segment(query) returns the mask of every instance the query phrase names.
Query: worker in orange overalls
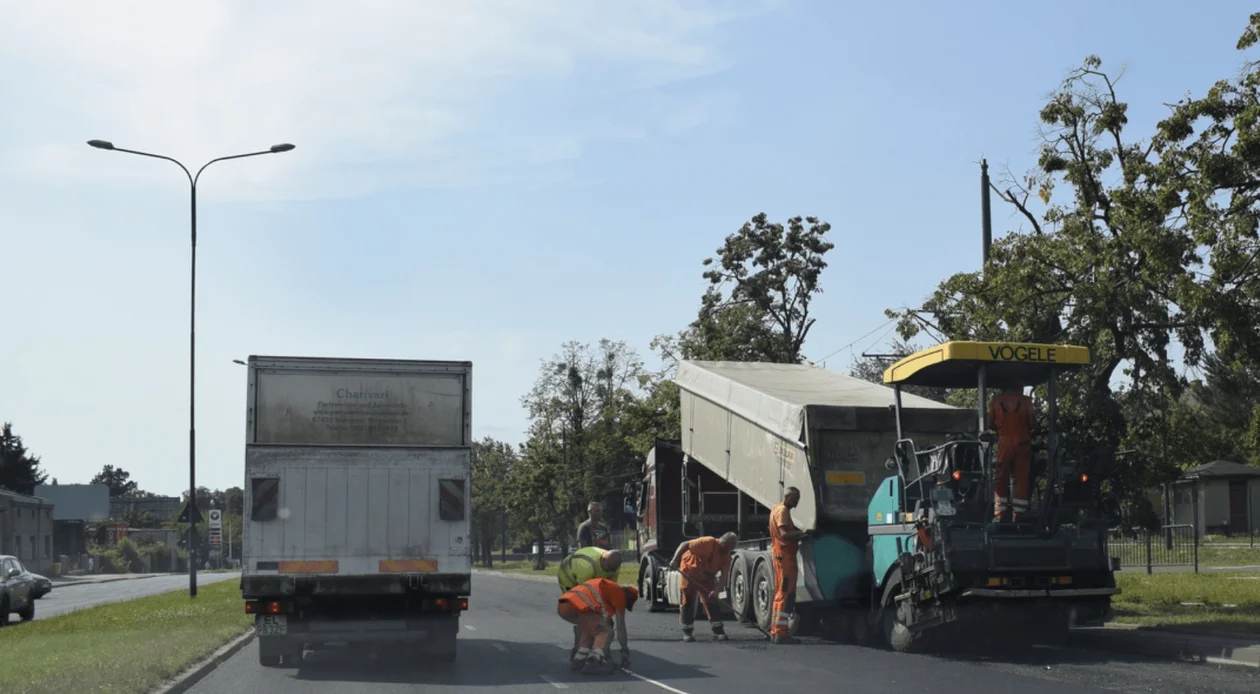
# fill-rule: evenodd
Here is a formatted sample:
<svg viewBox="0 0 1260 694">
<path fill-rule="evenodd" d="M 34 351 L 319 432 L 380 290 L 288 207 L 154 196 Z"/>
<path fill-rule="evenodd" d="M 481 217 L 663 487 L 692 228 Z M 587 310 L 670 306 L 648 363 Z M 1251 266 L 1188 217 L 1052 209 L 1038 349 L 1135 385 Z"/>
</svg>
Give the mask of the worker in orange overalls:
<svg viewBox="0 0 1260 694">
<path fill-rule="evenodd" d="M 797 644 L 799 640 L 790 635 L 790 620 L 795 611 L 797 579 L 798 575 L 797 556 L 798 542 L 806 533 L 797 529 L 792 520 L 790 510 L 798 505 L 801 491 L 794 487 L 788 487 L 782 503 L 774 505 L 770 514 L 769 532 L 772 540 L 772 554 L 775 582 L 775 591 L 771 614 L 770 641 L 776 644 Z"/>
<path fill-rule="evenodd" d="M 1020 515 L 1029 512 L 1030 473 L 1032 457 L 1031 434 L 1035 419 L 1034 404 L 1031 398 L 1023 394 L 1023 383 L 1016 382 L 1005 388 L 989 402 L 988 409 L 990 428 L 998 433 L 997 466 L 994 517 L 996 521 L 1019 520 Z"/>
<path fill-rule="evenodd" d="M 622 586 L 613 581 L 602 578 L 594 578 L 575 586 L 560 597 L 557 612 L 562 619 L 577 626 L 580 632 L 579 648 L 572 658 L 571 665 L 574 670 L 582 669 L 584 673 L 600 672 L 610 673 L 619 667 L 605 658 L 605 651 L 608 647 L 610 638 L 609 620 L 615 618 L 617 634 L 621 652 L 620 667 L 629 667 L 628 639 L 625 620 L 626 612 L 631 610 L 638 597 L 638 590 L 632 586 Z"/>
<path fill-rule="evenodd" d="M 719 595 L 718 572 L 725 574 L 730 564 L 732 553 L 739 539 L 735 533 L 729 531 L 720 538 L 702 537 L 681 543 L 671 561 L 670 568 L 681 572 L 680 589 L 681 596 L 680 609 L 680 622 L 682 626 L 684 642 L 694 642 L 693 630 L 697 602 L 702 605 L 716 640 L 724 641 L 728 639 L 721 619 L 715 619 L 708 603 Z"/>
</svg>

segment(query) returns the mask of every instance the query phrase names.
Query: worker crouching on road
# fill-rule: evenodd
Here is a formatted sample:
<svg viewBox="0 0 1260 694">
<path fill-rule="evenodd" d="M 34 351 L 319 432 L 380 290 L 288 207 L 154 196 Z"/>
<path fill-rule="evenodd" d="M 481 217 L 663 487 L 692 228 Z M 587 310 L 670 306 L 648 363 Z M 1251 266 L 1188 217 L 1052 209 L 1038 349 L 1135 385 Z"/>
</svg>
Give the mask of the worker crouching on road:
<svg viewBox="0 0 1260 694">
<path fill-rule="evenodd" d="M 581 669 L 585 673 L 611 673 L 619 667 L 604 655 L 611 639 L 610 619 L 615 620 L 617 636 L 621 652 L 620 667 L 629 667 L 628 639 L 625 619 L 627 611 L 631 611 L 638 598 L 637 588 L 630 586 L 621 586 L 613 581 L 602 578 L 595 578 L 582 583 L 567 591 L 560 597 L 557 612 L 561 618 L 577 627 L 580 633 L 579 647 L 571 659 L 571 665 L 574 670 Z"/>
<path fill-rule="evenodd" d="M 790 620 L 795 611 L 796 601 L 796 588 L 798 576 L 797 555 L 799 541 L 806 533 L 797 529 L 791 517 L 790 510 L 798 505 L 801 492 L 795 487 L 787 487 L 783 502 L 772 507 L 770 516 L 769 531 L 772 541 L 772 561 L 774 572 L 775 587 L 770 628 L 770 641 L 776 644 L 796 644 L 800 641 L 790 634 Z"/>
<path fill-rule="evenodd" d="M 563 593 L 591 579 L 602 578 L 616 581 L 622 561 L 621 553 L 617 550 L 607 550 L 591 546 L 578 550 L 561 561 L 557 574 L 558 582 Z M 574 626 L 574 641 L 570 657 L 575 654 L 579 646 L 579 628 Z"/>
<path fill-rule="evenodd" d="M 1029 511 L 1031 463 L 1032 459 L 1031 434 L 1035 421 L 1034 403 L 1030 397 L 1023 394 L 1023 383 L 1014 383 L 1004 389 L 989 402 L 988 413 L 990 425 L 998 434 L 997 465 L 994 518 L 996 522 L 1011 520 L 1019 521 L 1021 515 Z"/>
<path fill-rule="evenodd" d="M 681 595 L 680 614 L 684 642 L 694 642 L 694 620 L 698 602 L 703 608 L 716 640 L 728 640 L 721 619 L 715 619 L 709 603 L 719 595 L 718 573 L 722 572 L 724 577 L 738 539 L 736 533 L 726 533 L 720 539 L 712 537 L 700 537 L 680 544 L 670 564 L 670 568 L 679 571 L 681 575 L 680 588 Z"/>
</svg>

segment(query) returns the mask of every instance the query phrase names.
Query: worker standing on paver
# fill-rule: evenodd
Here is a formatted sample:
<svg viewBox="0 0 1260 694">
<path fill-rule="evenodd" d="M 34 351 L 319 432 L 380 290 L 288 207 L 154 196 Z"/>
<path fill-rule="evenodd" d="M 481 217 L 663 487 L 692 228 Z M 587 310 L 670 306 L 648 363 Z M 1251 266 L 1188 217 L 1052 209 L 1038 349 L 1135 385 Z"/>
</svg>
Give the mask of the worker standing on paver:
<svg viewBox="0 0 1260 694">
<path fill-rule="evenodd" d="M 795 487 L 788 487 L 784 495 L 783 502 L 774 506 L 770 514 L 769 532 L 772 540 L 772 561 L 774 572 L 775 588 L 770 627 L 770 641 L 776 644 L 798 644 L 799 640 L 790 635 L 790 620 L 795 611 L 797 576 L 797 552 L 799 540 L 806 534 L 797 529 L 792 520 L 790 510 L 798 505 L 801 492 Z"/>
<path fill-rule="evenodd" d="M 622 561 L 621 553 L 617 550 L 606 550 L 595 547 L 585 547 L 566 557 L 560 564 L 557 574 L 558 581 L 562 592 L 566 592 L 578 585 L 595 578 L 603 578 L 616 581 Z M 571 656 L 576 653 L 579 646 L 580 634 L 578 627 L 574 625 L 574 639 Z"/>
<path fill-rule="evenodd" d="M 1005 388 L 989 402 L 988 413 L 990 427 L 998 433 L 997 464 L 997 476 L 995 482 L 994 521 L 1017 520 L 1029 510 L 1029 481 L 1032 457 L 1031 432 L 1035 422 L 1034 404 L 1031 398 L 1023 394 L 1023 384 L 1016 382 Z"/>
<path fill-rule="evenodd" d="M 614 619 L 621 654 L 620 667 L 629 667 L 628 637 L 625 618 L 626 612 L 632 610 L 639 594 L 634 586 L 622 586 L 608 579 L 596 578 L 582 583 L 567 591 L 560 597 L 557 612 L 562 619 L 577 626 L 581 635 L 578 650 L 571 658 L 571 666 L 574 670 L 581 669 L 586 673 L 610 673 L 619 667 L 604 655 L 610 641 L 609 618 Z"/>
<path fill-rule="evenodd" d="M 580 524 L 577 531 L 577 540 L 579 548 L 592 547 L 598 547 L 602 549 L 612 549 L 610 528 L 602 522 L 602 504 L 593 500 L 588 506 L 588 519 Z"/>
<path fill-rule="evenodd" d="M 719 592 L 718 573 L 723 573 L 723 578 L 730 565 L 732 553 L 739 539 L 735 533 L 729 531 L 719 539 L 709 536 L 697 538 L 681 543 L 671 561 L 670 568 L 681 573 L 680 590 L 681 594 L 680 615 L 684 642 L 694 642 L 693 630 L 697 602 L 702 606 L 716 640 L 724 641 L 728 639 L 721 619 L 715 619 L 709 605 L 710 600 L 718 597 Z"/>
</svg>

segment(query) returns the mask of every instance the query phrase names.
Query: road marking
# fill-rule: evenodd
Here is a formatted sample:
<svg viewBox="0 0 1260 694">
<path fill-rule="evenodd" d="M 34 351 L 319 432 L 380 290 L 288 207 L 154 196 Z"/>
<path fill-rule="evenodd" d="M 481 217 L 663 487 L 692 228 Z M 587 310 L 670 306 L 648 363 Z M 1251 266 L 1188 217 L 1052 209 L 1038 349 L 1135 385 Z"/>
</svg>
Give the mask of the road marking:
<svg viewBox="0 0 1260 694">
<path fill-rule="evenodd" d="M 658 687 L 675 694 L 688 694 L 687 692 L 670 686 L 655 680 L 638 674 L 624 667 L 620 670 L 640 680 Z"/>
<path fill-rule="evenodd" d="M 559 689 L 567 689 L 569 685 L 559 682 L 558 682 L 545 675 L 539 674 L 540 678 Z"/>
<path fill-rule="evenodd" d="M 476 628 L 470 625 L 464 625 L 466 629 L 471 630 L 469 631 L 474 631 L 477 629 Z"/>
<path fill-rule="evenodd" d="M 503 644 L 496 642 L 492 642 L 493 647 L 502 652 L 506 652 L 507 648 Z"/>
</svg>

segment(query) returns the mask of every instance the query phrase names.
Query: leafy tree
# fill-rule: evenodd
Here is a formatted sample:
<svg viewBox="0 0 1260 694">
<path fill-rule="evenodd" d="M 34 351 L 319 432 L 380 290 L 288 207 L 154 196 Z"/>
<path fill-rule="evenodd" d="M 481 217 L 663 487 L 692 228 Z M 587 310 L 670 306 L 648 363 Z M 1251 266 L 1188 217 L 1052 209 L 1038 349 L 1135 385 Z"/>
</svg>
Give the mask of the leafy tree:
<svg viewBox="0 0 1260 694">
<path fill-rule="evenodd" d="M 1169 359 L 1170 344 L 1180 343 L 1188 364 L 1200 363 L 1207 352 L 1205 339 L 1255 355 L 1260 341 L 1260 313 L 1256 312 L 1257 281 L 1242 256 L 1256 254 L 1254 209 L 1240 191 L 1260 188 L 1252 166 L 1254 121 L 1248 121 L 1255 87 L 1228 89 L 1218 84 L 1205 100 L 1183 102 L 1148 142 L 1129 139 L 1126 104 L 1118 99 L 1115 80 L 1101 69 L 1101 61 L 1092 55 L 1064 81 L 1042 110 L 1043 138 L 1038 167 L 1020 181 L 1010 176 L 994 191 L 1017 211 L 1029 229 L 998 240 L 983 272 L 957 274 L 944 281 L 919 310 L 889 311 L 902 319 L 900 332 L 907 340 L 919 332 L 924 313 L 933 316 L 938 330 L 953 339 L 1008 340 L 1075 343 L 1089 346 L 1095 363 L 1064 385 L 1061 412 L 1064 428 L 1088 442 L 1135 447 L 1156 464 L 1122 466 L 1114 482 L 1136 500 L 1140 489 L 1166 480 L 1176 470 L 1165 457 L 1167 444 L 1151 433 L 1165 418 L 1163 403 L 1179 400 L 1183 385 Z M 1218 125 L 1191 142 L 1192 123 L 1203 115 Z M 1232 147 L 1222 144 L 1224 129 L 1237 132 Z M 1070 189 L 1068 196 L 1055 196 L 1061 185 Z"/>
<path fill-rule="evenodd" d="M 18 493 L 32 495 L 36 486 L 44 483 L 48 476 L 40 467 L 40 458 L 30 453 L 25 446 L 21 437 L 13 433 L 11 423 L 6 422 L 0 428 L 0 486 Z"/>
<path fill-rule="evenodd" d="M 517 459 L 516 451 L 508 444 L 489 437 L 474 443 L 472 451 L 472 535 L 477 555 L 486 566 L 492 566 L 492 550 L 495 540 L 499 538 L 503 520 L 511 490 L 507 485 L 509 477 Z"/>
<path fill-rule="evenodd" d="M 576 342 L 566 343 L 559 354 L 543 362 L 535 387 L 522 400 L 531 417 L 530 436 L 513 471 L 513 514 L 528 526 L 539 543 L 549 537 L 559 540 L 563 550 L 569 547 L 589 501 L 606 501 L 606 519 L 615 521 L 619 505 L 616 501 L 624 482 L 639 472 L 643 452 L 634 448 L 637 441 L 628 425 L 640 411 L 637 392 L 644 370 L 636 353 L 623 342 L 601 340 L 597 348 Z"/>
<path fill-rule="evenodd" d="M 103 466 L 102 470 L 90 480 L 90 484 L 108 485 L 110 498 L 133 496 L 138 490 L 138 484 L 130 479 L 130 473 L 122 469 L 107 464 Z"/>
<path fill-rule="evenodd" d="M 727 238 L 715 257 L 707 258 L 703 264 L 709 268 L 703 275 L 711 283 L 703 296 L 699 315 L 686 339 L 695 341 L 689 352 L 760 356 L 760 360 L 784 363 L 800 363 L 802 345 L 816 319 L 808 315 L 812 297 L 822 291 L 819 280 L 826 263 L 822 257 L 835 246 L 824 237 L 832 225 L 813 217 L 792 217 L 785 225 L 769 222 L 766 213 L 760 213 Z M 689 355 L 685 358 L 716 358 Z"/>
</svg>

